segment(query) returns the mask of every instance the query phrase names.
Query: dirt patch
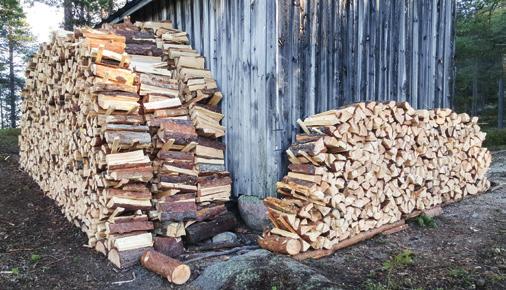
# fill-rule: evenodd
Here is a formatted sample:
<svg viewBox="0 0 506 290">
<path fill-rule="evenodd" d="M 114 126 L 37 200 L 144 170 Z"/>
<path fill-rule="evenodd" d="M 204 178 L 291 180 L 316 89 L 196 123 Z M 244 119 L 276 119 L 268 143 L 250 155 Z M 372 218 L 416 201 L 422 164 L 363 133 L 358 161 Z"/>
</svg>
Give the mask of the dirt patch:
<svg viewBox="0 0 506 290">
<path fill-rule="evenodd" d="M 340 287 L 347 289 L 401 289 L 412 288 L 435 289 L 506 289 L 506 192 L 504 188 L 498 188 L 492 192 L 446 207 L 442 216 L 435 218 L 436 228 L 423 228 L 412 222 L 408 230 L 388 236 L 380 236 L 322 259 L 302 262 Z M 106 258 L 83 246 L 86 236 L 65 219 L 52 200 L 44 196 L 38 186 L 24 173 L 18 169 L 16 148 L 1 146 L 0 163 L 0 289 L 26 289 L 30 288 L 59 289 L 170 289 L 175 287 L 139 266 L 123 271 L 116 271 Z M 506 151 L 494 155 L 494 162 L 491 175 L 493 181 L 500 183 L 506 180 Z M 192 281 L 209 265 L 228 258 L 227 256 L 205 260 L 192 264 Z M 136 280 L 120 285 L 114 282 L 132 280 L 134 274 Z"/>
</svg>

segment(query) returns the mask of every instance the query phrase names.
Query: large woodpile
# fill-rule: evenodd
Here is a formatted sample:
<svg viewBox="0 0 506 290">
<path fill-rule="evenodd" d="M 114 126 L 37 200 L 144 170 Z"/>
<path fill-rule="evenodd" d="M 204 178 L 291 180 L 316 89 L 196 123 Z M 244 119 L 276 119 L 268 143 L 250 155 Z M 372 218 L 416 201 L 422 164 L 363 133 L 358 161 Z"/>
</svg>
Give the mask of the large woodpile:
<svg viewBox="0 0 506 290">
<path fill-rule="evenodd" d="M 137 262 L 143 253 L 154 248 L 171 257 L 181 254 L 184 250 L 182 238 L 191 232 L 188 242 L 198 242 L 209 237 L 209 233 L 217 233 L 235 228 L 236 222 L 225 206 L 231 191 L 231 179 L 224 166 L 224 144 L 218 139 L 224 135 L 219 104 L 222 97 L 210 72 L 204 68 L 204 59 L 190 46 L 186 33 L 173 29 L 170 22 L 149 22 L 132 24 L 127 22 L 97 30 L 84 28 L 71 32 L 55 32 L 50 43 L 42 45 L 28 66 L 22 113 L 20 145 L 21 165 L 40 185 L 44 192 L 58 203 L 66 217 L 85 232 L 89 239 L 89 246 L 106 255 L 117 267 L 124 268 Z"/>
<path fill-rule="evenodd" d="M 40 185 L 47 195 L 56 201 L 67 218 L 81 228 L 89 237 L 89 245 L 104 253 L 109 253 L 115 265 L 130 264 L 137 259 L 135 253 L 151 248 L 153 223 L 148 220 L 147 212 L 151 207 L 151 194 L 148 185 L 153 176 L 151 161 L 144 151 L 151 147 L 151 138 L 141 112 L 140 97 L 137 92 L 136 75 L 129 69 L 130 59 L 124 52 L 125 38 L 114 34 L 86 29 L 81 29 L 74 32 L 62 32 L 54 34 L 51 42 L 43 45 L 28 65 L 27 80 L 22 108 L 20 147 L 20 164 Z"/>
<path fill-rule="evenodd" d="M 296 136 L 296 142 L 288 148 L 289 172 L 277 185 L 277 191 L 283 198 L 266 198 L 264 202 L 268 208 L 268 215 L 274 227 L 259 239 L 260 246 L 277 252 L 294 255 L 301 251 L 340 248 L 343 243 L 358 239 L 366 233 L 380 229 L 389 229 L 388 225 L 397 223 L 405 217 L 440 205 L 457 201 L 469 195 L 475 195 L 488 189 L 490 184 L 485 175 L 491 161 L 491 156 L 488 150 L 482 146 L 485 136 L 478 126 L 476 117 L 471 118 L 466 114 L 457 114 L 449 109 L 415 110 L 406 103 L 379 103 L 372 102 L 354 104 L 341 109 L 324 112 L 307 118 L 299 123 L 304 133 Z"/>
</svg>

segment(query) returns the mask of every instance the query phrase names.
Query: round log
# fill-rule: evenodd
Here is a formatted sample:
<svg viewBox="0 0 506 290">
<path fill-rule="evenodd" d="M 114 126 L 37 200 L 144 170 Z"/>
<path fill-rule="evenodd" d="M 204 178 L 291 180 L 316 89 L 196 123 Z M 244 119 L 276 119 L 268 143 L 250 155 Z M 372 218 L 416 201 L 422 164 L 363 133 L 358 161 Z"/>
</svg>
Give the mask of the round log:
<svg viewBox="0 0 506 290">
<path fill-rule="evenodd" d="M 158 274 L 166 278 L 168 281 L 178 285 L 184 284 L 190 277 L 191 271 L 189 266 L 184 264 L 177 260 L 169 257 L 158 252 L 154 251 L 147 251 L 141 258 L 141 263 L 145 268 Z"/>
<path fill-rule="evenodd" d="M 296 255 L 301 251 L 302 247 L 301 243 L 299 240 L 287 238 L 285 237 L 273 235 L 269 235 L 265 237 L 259 237 L 258 244 L 263 248 L 275 252 L 291 255 Z"/>
</svg>

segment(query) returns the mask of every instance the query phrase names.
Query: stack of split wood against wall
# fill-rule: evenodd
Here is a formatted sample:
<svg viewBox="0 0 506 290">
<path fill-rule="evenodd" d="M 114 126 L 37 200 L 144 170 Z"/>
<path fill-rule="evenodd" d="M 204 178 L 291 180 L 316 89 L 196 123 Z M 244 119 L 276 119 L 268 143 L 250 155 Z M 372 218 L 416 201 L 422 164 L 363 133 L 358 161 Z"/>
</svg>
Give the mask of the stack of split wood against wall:
<svg viewBox="0 0 506 290">
<path fill-rule="evenodd" d="M 148 127 L 144 124 L 136 81 L 136 75 L 129 69 L 130 57 L 124 53 L 125 37 L 89 29 L 81 29 L 74 32 L 62 32 L 54 34 L 50 43 L 43 45 L 28 65 L 27 80 L 22 108 L 20 147 L 20 164 L 40 185 L 43 190 L 60 205 L 66 217 L 88 234 L 89 246 L 109 255 L 115 264 L 128 264 L 137 259 L 141 252 L 151 248 L 153 223 L 148 220 L 148 212 L 151 208 L 151 194 L 148 184 L 154 175 L 150 159 L 145 153 L 152 145 Z"/>
<path fill-rule="evenodd" d="M 341 109 L 328 111 L 309 117 L 299 124 L 305 133 L 296 136 L 296 142 L 288 148 L 289 172 L 277 185 L 277 191 L 283 198 L 266 198 L 264 202 L 268 208 L 268 215 L 274 226 L 259 239 L 260 245 L 273 251 L 294 255 L 302 251 L 315 250 L 331 252 L 360 238 L 399 222 L 406 216 L 486 191 L 491 186 L 485 175 L 491 161 L 491 156 L 488 150 L 482 147 L 485 135 L 478 126 L 476 117 L 471 118 L 466 114 L 457 114 L 449 109 L 415 110 L 406 103 L 371 103 L 356 103 Z"/>
<path fill-rule="evenodd" d="M 210 71 L 205 69 L 205 59 L 191 47 L 187 33 L 173 28 L 171 22 L 138 22 L 134 25 L 125 20 L 125 23 L 108 28 L 116 33 L 127 37 L 127 52 L 131 42 L 148 47 L 153 44 L 162 49 L 160 56 L 154 48 L 142 50 L 149 56 L 132 55 L 134 71 L 140 74 L 140 93 L 143 97 L 144 115 L 152 133 L 155 178 L 152 183 L 152 190 L 154 197 L 155 210 L 151 212 L 151 217 L 156 220 L 156 229 L 155 248 L 164 249 L 167 255 L 176 256 L 181 252 L 181 237 L 190 243 L 199 242 L 221 232 L 235 228 L 236 223 L 235 218 L 227 211 L 225 204 L 230 198 L 232 180 L 225 169 L 224 160 L 225 145 L 218 139 L 224 136 L 224 128 L 220 123 L 223 117 L 219 107 L 222 96 Z"/>
<path fill-rule="evenodd" d="M 231 191 L 231 179 L 224 166 L 224 144 L 218 139 L 224 135 L 224 128 L 219 124 L 223 117 L 218 106 L 222 97 L 209 71 L 204 68 L 204 59 L 190 47 L 186 33 L 174 30 L 169 22 L 147 22 L 134 25 L 128 22 L 98 30 L 84 28 L 71 32 L 56 33 L 49 44 L 44 44 L 29 64 L 22 108 L 21 165 L 40 185 L 47 194 L 58 202 L 67 218 L 88 234 L 89 246 L 103 253 L 118 267 L 123 268 L 138 262 L 142 254 L 153 248 L 171 257 L 179 256 L 184 250 L 182 238 L 193 244 L 235 227 L 237 221 L 225 206 Z M 159 257 L 155 254 L 147 257 Z"/>
</svg>

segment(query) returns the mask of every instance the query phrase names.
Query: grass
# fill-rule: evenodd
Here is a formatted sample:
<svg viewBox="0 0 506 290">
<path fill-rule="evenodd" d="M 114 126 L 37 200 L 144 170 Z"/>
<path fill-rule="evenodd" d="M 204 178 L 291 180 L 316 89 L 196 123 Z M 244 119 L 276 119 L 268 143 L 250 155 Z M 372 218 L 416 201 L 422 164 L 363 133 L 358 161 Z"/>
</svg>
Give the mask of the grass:
<svg viewBox="0 0 506 290">
<path fill-rule="evenodd" d="M 32 254 L 30 259 L 32 263 L 34 263 L 38 262 L 41 258 L 41 256 L 37 254 Z"/>
<path fill-rule="evenodd" d="M 20 273 L 20 271 L 18 267 L 13 268 L 11 270 L 12 274 L 17 275 L 21 274 Z"/>
<path fill-rule="evenodd" d="M 406 249 L 393 256 L 387 260 L 383 262 L 383 266 L 382 270 L 386 271 L 386 281 L 382 282 L 378 281 L 374 281 L 373 277 L 373 273 L 370 272 L 369 278 L 365 282 L 363 285 L 363 288 L 369 290 L 388 290 L 401 289 L 400 282 L 402 285 L 402 282 L 397 280 L 393 277 L 395 273 L 405 267 L 413 264 L 415 255 L 411 250 Z"/>
<path fill-rule="evenodd" d="M 482 130 L 486 132 L 487 133 L 486 138 L 483 145 L 489 149 L 492 150 L 501 150 L 506 149 L 506 128 L 499 129 L 497 128 L 483 128 Z"/>
<path fill-rule="evenodd" d="M 416 222 L 420 227 L 429 228 L 434 228 L 436 227 L 436 223 L 433 217 L 428 216 L 424 214 L 422 214 L 416 218 Z"/>
<path fill-rule="evenodd" d="M 0 154 L 9 153 L 17 153 L 18 151 L 17 147 L 18 145 L 18 137 L 20 133 L 20 129 L 18 128 L 9 128 L 5 129 L 0 129 Z"/>
<path fill-rule="evenodd" d="M 465 287 L 469 287 L 474 284 L 473 283 L 472 275 L 462 267 L 455 267 L 448 272 L 448 276 L 457 281 L 462 285 L 467 286 Z"/>
<path fill-rule="evenodd" d="M 390 259 L 384 262 L 383 267 L 384 269 L 389 271 L 391 270 L 395 270 L 403 267 L 409 265 L 413 264 L 414 260 L 414 254 L 411 250 L 407 249 L 405 250 L 404 250 L 400 253 L 394 256 Z"/>
</svg>

